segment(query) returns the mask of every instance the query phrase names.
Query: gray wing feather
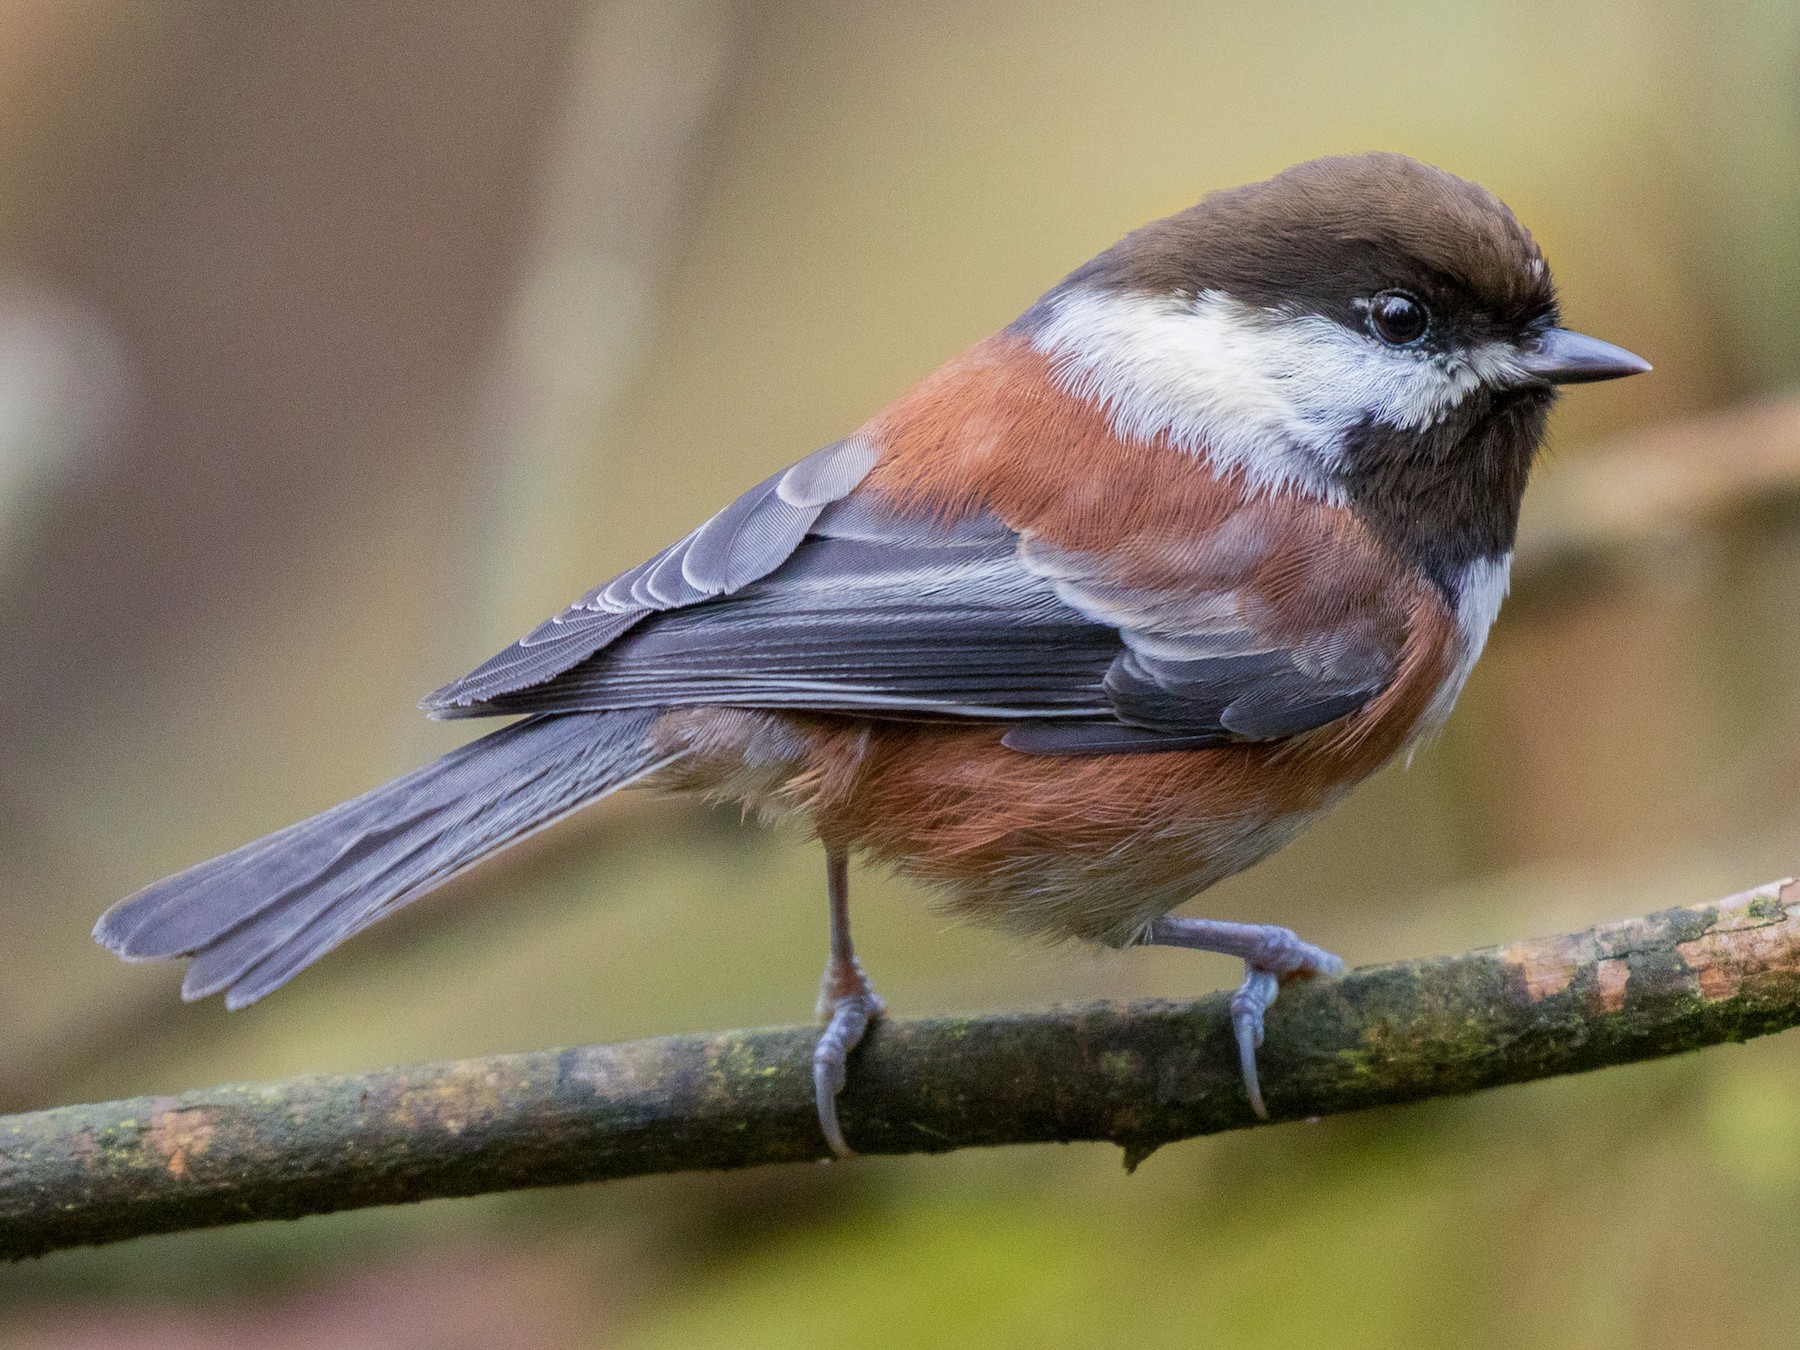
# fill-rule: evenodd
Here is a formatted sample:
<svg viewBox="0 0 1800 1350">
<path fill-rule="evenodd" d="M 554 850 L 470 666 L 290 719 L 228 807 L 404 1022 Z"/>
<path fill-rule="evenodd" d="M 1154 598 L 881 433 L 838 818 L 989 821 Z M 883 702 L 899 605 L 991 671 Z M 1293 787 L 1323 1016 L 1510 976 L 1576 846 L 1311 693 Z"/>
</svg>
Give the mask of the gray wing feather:
<svg viewBox="0 0 1800 1350">
<path fill-rule="evenodd" d="M 828 504 L 853 490 L 876 462 L 876 446 L 855 436 L 821 450 L 756 486 L 681 541 L 595 590 L 465 676 L 428 696 L 420 705 L 439 716 L 467 716 L 476 705 L 554 678 L 618 639 L 652 614 L 688 606 L 732 592 L 768 574 L 788 559 Z"/>
<path fill-rule="evenodd" d="M 769 479 L 733 503 L 696 532 L 682 554 L 680 572 L 686 586 L 704 595 L 728 594 L 764 575 L 788 558 L 819 514 L 820 507 L 798 507 L 784 500 L 778 490 L 780 478 Z"/>
<path fill-rule="evenodd" d="M 489 702 L 483 712 L 536 712 L 709 703 L 743 706 L 998 719 L 1051 716 L 1109 716 L 1102 680 L 1121 648 L 1117 631 L 1061 604 L 1049 583 L 1018 565 L 1014 535 L 984 527 L 943 534 L 940 544 L 906 542 L 914 522 L 896 522 L 896 534 L 880 539 L 871 513 L 856 509 L 818 523 L 817 532 L 780 570 L 732 595 L 662 616 L 554 680 Z"/>
</svg>

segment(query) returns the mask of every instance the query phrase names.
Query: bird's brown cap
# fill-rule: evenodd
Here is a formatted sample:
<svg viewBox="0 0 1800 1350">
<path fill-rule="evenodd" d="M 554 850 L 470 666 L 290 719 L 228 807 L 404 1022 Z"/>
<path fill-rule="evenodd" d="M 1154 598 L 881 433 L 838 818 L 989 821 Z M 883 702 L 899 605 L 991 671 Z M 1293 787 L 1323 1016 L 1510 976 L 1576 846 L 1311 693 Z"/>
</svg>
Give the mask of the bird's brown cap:
<svg viewBox="0 0 1800 1350">
<path fill-rule="evenodd" d="M 1548 268 L 1533 237 L 1499 198 L 1479 185 L 1401 154 L 1374 152 L 1305 162 L 1263 181 L 1212 193 L 1195 206 L 1137 230 L 1070 276 L 1059 290 L 1074 286 L 1152 294 L 1220 292 L 1252 305 L 1308 310 L 1355 323 L 1356 302 L 1390 287 L 1411 291 L 1444 316 L 1513 333 L 1556 322 L 1556 299 Z"/>
</svg>

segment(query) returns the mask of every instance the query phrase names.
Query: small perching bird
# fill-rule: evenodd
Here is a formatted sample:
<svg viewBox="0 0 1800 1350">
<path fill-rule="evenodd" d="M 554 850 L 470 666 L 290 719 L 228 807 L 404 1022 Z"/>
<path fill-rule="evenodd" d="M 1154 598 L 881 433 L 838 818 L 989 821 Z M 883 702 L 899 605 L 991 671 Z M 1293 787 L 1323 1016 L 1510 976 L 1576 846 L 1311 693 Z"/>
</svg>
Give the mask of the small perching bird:
<svg viewBox="0 0 1800 1350">
<path fill-rule="evenodd" d="M 1247 1094 L 1265 1112 L 1255 1064 L 1265 1013 L 1285 979 L 1337 973 L 1342 962 L 1285 928 L 1170 916 L 1180 902 L 1264 858 L 1448 715 L 1504 597 L 1521 496 L 1558 386 L 1642 373 L 1648 364 L 1617 347 L 1562 329 L 1549 272 L 1533 239 L 1499 200 L 1477 185 L 1396 154 L 1311 161 L 1144 227 L 1068 276 L 1008 327 L 944 366 L 848 437 L 765 481 L 665 551 L 589 594 L 423 704 L 437 717 L 522 715 L 522 719 L 355 800 L 144 889 L 104 915 L 95 936 L 126 959 L 192 958 L 182 994 L 248 1005 L 352 935 L 514 841 L 626 785 L 691 792 L 806 821 L 826 848 L 831 932 L 813 1074 L 821 1126 L 834 1152 L 849 1153 L 835 1111 L 849 1053 L 883 1007 L 850 945 L 846 860 L 856 852 L 930 885 L 953 911 L 1034 936 L 1197 948 L 1242 958 L 1247 974 L 1231 1005 Z"/>
</svg>

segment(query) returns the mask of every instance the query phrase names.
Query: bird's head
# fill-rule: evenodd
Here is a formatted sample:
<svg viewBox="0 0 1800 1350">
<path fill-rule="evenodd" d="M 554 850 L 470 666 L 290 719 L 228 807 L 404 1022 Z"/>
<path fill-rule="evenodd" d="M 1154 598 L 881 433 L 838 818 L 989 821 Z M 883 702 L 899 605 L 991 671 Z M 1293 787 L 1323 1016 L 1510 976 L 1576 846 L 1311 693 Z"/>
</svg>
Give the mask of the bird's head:
<svg viewBox="0 0 1800 1350">
<path fill-rule="evenodd" d="M 1214 193 L 1196 206 L 1138 230 L 1069 276 L 1014 326 L 1047 355 L 1067 388 L 1104 406 L 1121 435 L 1164 439 L 1273 490 L 1299 491 L 1361 508 L 1378 530 L 1438 570 L 1509 549 L 1523 487 L 1559 386 L 1641 373 L 1650 366 L 1625 350 L 1562 328 L 1550 270 L 1530 234 L 1498 197 L 1472 182 L 1398 154 L 1377 153 L 1309 161 L 1262 182 Z"/>
</svg>

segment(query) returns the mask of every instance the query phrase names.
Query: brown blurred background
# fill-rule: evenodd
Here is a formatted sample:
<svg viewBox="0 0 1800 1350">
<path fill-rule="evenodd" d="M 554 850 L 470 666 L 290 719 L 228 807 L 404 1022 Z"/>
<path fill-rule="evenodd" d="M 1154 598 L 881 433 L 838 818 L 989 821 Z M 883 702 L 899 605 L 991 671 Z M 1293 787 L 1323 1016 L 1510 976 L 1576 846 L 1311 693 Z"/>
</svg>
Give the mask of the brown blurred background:
<svg viewBox="0 0 1800 1350">
<path fill-rule="evenodd" d="M 1519 589 L 1446 735 L 1278 859 L 1207 897 L 1205 913 L 1287 922 L 1357 963 L 1583 926 L 1800 872 L 1800 400 L 1800 11 L 1785 1 L 1618 0 L 1608 4 L 806 3 L 801 0 L 390 0 L 383 4 L 0 0 L 0 1110 L 296 1073 L 807 1017 L 823 947 L 822 868 L 806 845 L 683 808 L 625 799 L 462 883 L 243 1014 L 179 1004 L 177 969 L 121 966 L 87 941 L 96 913 L 127 890 L 367 787 L 461 738 L 417 717 L 412 702 L 598 579 L 637 560 L 776 467 L 836 437 L 1125 230 L 1219 188 L 1322 153 L 1391 147 L 1481 180 L 1510 201 L 1546 245 L 1573 324 L 1648 355 L 1656 375 L 1570 395 L 1531 505 Z M 1168 1148 L 1128 1179 L 1102 1147 L 1024 1149 L 489 1198 L 132 1243 L 0 1271 L 0 1347 L 1385 1346 L 1780 1344 L 1791 1333 L 1800 1231 L 1800 1040 L 1790 1037 L 1598 1076 Z M 859 945 L 895 1010 L 909 1014 L 1222 986 L 1231 965 L 1182 953 L 1042 951 L 943 923 L 902 883 L 859 877 Z"/>
</svg>

